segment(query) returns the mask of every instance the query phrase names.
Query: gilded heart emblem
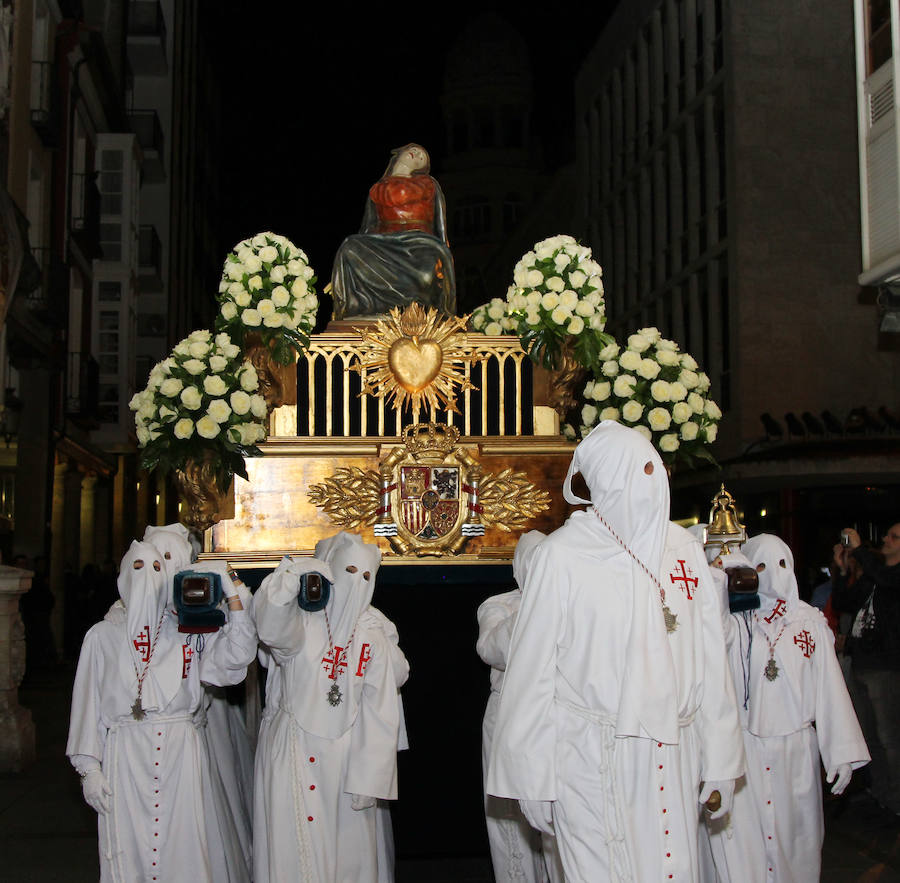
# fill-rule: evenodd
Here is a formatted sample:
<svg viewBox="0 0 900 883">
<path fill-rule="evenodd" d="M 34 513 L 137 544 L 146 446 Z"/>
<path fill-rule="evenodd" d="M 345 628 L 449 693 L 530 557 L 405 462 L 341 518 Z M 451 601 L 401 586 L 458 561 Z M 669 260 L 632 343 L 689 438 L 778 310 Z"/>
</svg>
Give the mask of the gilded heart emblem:
<svg viewBox="0 0 900 883">
<path fill-rule="evenodd" d="M 408 338 L 401 338 L 394 341 L 388 352 L 388 366 L 399 384 L 410 393 L 416 393 L 426 389 L 440 372 L 443 364 L 443 349 L 436 341 L 429 339 L 419 341 Z"/>
</svg>

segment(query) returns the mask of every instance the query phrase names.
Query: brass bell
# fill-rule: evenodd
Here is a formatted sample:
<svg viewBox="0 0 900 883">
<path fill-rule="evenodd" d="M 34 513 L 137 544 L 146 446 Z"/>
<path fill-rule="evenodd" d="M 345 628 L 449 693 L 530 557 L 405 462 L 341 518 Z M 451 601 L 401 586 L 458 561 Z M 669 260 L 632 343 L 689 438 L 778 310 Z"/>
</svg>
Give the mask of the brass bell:
<svg viewBox="0 0 900 883">
<path fill-rule="evenodd" d="M 734 499 L 722 484 L 718 493 L 713 497 L 707 526 L 704 530 L 703 541 L 705 547 L 710 548 L 719 547 L 721 555 L 727 555 L 732 551 L 739 548 L 747 539 L 746 529 L 740 522 L 736 509 Z"/>
</svg>

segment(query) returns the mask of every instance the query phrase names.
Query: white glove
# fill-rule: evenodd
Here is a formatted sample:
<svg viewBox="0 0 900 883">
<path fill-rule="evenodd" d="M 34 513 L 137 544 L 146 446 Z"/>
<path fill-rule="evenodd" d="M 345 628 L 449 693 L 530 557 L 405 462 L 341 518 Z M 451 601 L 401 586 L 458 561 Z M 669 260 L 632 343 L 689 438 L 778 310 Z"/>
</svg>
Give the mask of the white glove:
<svg viewBox="0 0 900 883">
<path fill-rule="evenodd" d="M 836 796 L 842 794 L 852 778 L 852 767 L 849 763 L 840 764 L 828 771 L 826 779 L 827 783 L 834 783 L 831 789 L 831 793 Z"/>
<path fill-rule="evenodd" d="M 108 814 L 110 806 L 111 789 L 106 778 L 100 769 L 94 769 L 86 773 L 82 779 L 82 785 L 84 800 L 99 814 Z"/>
<path fill-rule="evenodd" d="M 355 794 L 351 794 L 351 805 L 353 810 L 358 811 L 370 808 L 376 805 L 376 798 L 370 796 Z"/>
<path fill-rule="evenodd" d="M 554 836 L 554 830 L 552 818 L 552 801 L 532 800 L 519 800 L 519 805 L 522 812 L 531 827 L 543 833 Z"/>
<path fill-rule="evenodd" d="M 719 808 L 712 812 L 707 811 L 707 819 L 714 820 L 722 817 L 729 813 L 732 807 L 735 787 L 735 780 L 712 781 L 705 782 L 699 797 L 700 804 L 705 805 L 712 795 L 714 791 L 718 791 L 720 795 L 721 801 Z"/>
</svg>

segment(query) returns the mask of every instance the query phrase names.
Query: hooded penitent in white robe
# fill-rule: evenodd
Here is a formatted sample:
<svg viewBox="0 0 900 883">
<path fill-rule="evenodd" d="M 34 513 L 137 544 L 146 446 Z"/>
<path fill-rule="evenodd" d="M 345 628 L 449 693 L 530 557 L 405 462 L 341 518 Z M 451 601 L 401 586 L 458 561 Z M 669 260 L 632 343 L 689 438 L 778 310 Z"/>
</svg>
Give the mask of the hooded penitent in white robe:
<svg viewBox="0 0 900 883">
<path fill-rule="evenodd" d="M 67 753 L 79 774 L 101 770 L 111 790 L 109 811 L 98 816 L 101 876 L 102 881 L 171 880 L 214 881 L 205 821 L 207 812 L 203 782 L 207 767 L 206 750 L 193 721 L 204 695 L 201 681 L 223 685 L 241 682 L 256 650 L 256 636 L 249 610 L 228 611 L 226 625 L 217 632 L 199 637 L 178 633 L 176 616 L 167 603 L 168 591 L 161 553 L 150 543 L 133 542 L 121 565 L 118 586 L 123 605 L 120 613 L 93 626 L 85 637 L 75 678 Z M 141 675 L 140 702 L 144 716 L 138 720 L 134 715 Z"/>
<path fill-rule="evenodd" d="M 516 800 L 485 794 L 485 816 L 495 880 L 547 881 L 563 881 L 554 837 L 533 829 L 525 818 Z M 479 607 L 477 613 L 479 632 L 476 648 L 481 659 L 491 667 L 490 676 L 491 692 L 487 703 L 482 726 L 482 752 L 483 774 L 486 781 L 493 733 L 496 720 L 510 640 L 521 600 L 521 589 L 516 589 L 486 599 Z M 523 585 L 531 554 L 545 535 L 538 531 L 530 531 L 519 537 L 513 559 L 513 576 L 519 586 Z"/>
<path fill-rule="evenodd" d="M 708 827 L 717 880 L 750 883 L 766 880 L 781 883 L 818 882 L 824 829 L 819 756 L 830 778 L 845 775 L 868 762 L 870 757 L 850 701 L 833 646 L 833 635 L 820 611 L 799 600 L 791 550 L 777 537 L 762 534 L 747 541 L 742 552 L 759 572 L 760 609 L 724 616 L 731 669 L 739 705 L 747 762 L 746 781 L 738 788 L 730 817 Z"/>
<path fill-rule="evenodd" d="M 571 492 L 571 475 L 580 470 L 590 490 L 594 509 L 577 513 L 539 545 L 530 562 L 504 680 L 487 784 L 488 793 L 530 801 L 552 801 L 552 817 L 567 882 L 590 883 L 599 880 L 695 880 L 697 876 L 697 832 L 700 777 L 723 781 L 739 775 L 742 766 L 735 712 L 729 721 L 727 691 L 720 680 L 707 695 L 702 664 L 694 660 L 697 628 L 716 634 L 715 624 L 692 601 L 677 599 L 678 588 L 666 583 L 666 601 L 679 620 L 678 630 L 667 634 L 662 601 L 656 580 L 668 580 L 668 566 L 678 558 L 703 560 L 699 546 L 683 546 L 679 536 L 667 552 L 669 495 L 665 468 L 653 447 L 634 430 L 604 420 L 577 447 L 563 493 L 569 502 L 583 502 Z M 708 766 L 701 754 L 702 726 L 722 728 L 709 742 L 718 746 Z M 680 674 L 675 659 L 692 661 Z M 611 529 L 631 553 L 612 537 Z"/>
<path fill-rule="evenodd" d="M 254 599 L 254 610 L 261 639 L 270 655 L 265 715 L 257 744 L 254 795 L 254 881 L 308 880 L 320 883 L 374 883 L 392 876 L 378 867 L 378 801 L 397 798 L 397 756 L 402 730 L 402 714 L 398 690 L 408 675 L 407 662 L 392 636 L 397 634 L 387 619 L 370 605 L 381 554 L 376 547 L 347 532 L 317 543 L 315 559 L 285 560 L 263 582 Z M 297 603 L 300 574 L 312 571 L 321 572 L 334 583 L 326 609 L 315 613 L 302 610 Z"/>
<path fill-rule="evenodd" d="M 229 703 L 222 688 L 206 685 L 204 697 L 195 720 L 204 743 L 208 758 L 209 774 L 204 777 L 207 835 L 214 878 L 222 883 L 249 883 L 252 870 L 252 757 L 241 707 Z M 171 607 L 176 573 L 191 568 L 194 554 L 188 529 L 179 523 L 161 526 L 148 526 L 143 539 L 153 544 L 163 555 L 163 566 L 168 578 L 168 598 Z M 222 561 L 198 564 L 194 569 L 201 571 L 219 571 L 228 592 L 231 581 Z"/>
</svg>

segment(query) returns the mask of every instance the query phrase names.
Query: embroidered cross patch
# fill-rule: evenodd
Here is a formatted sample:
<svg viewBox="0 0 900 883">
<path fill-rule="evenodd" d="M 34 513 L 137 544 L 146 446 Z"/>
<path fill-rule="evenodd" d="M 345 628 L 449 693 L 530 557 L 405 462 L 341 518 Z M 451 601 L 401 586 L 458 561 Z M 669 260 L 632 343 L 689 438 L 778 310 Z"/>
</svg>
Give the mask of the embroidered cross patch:
<svg viewBox="0 0 900 883">
<path fill-rule="evenodd" d="M 693 576 L 693 572 L 690 568 L 686 568 L 685 560 L 678 559 L 678 567 L 670 573 L 670 579 L 672 584 L 676 584 L 681 583 L 680 588 L 686 595 L 688 600 L 692 600 L 691 588 L 696 590 L 700 578 Z"/>
<path fill-rule="evenodd" d="M 345 649 L 339 646 L 334 646 L 333 649 L 322 658 L 323 668 L 328 674 L 328 677 L 333 680 L 347 668 L 347 661 Z"/>
<path fill-rule="evenodd" d="M 186 679 L 189 673 L 194 652 L 192 647 L 185 643 L 182 648 L 183 652 L 183 662 L 182 679 Z"/>
<path fill-rule="evenodd" d="M 814 639 L 807 630 L 802 630 L 801 632 L 794 636 L 793 640 L 796 645 L 800 647 L 801 651 L 806 658 L 810 658 L 814 651 L 816 646 Z"/>
<path fill-rule="evenodd" d="M 359 659 L 358 667 L 354 676 L 363 677 L 368 663 L 371 658 L 370 644 L 365 642 L 362 646 Z"/>
<path fill-rule="evenodd" d="M 137 638 L 133 642 L 136 651 L 141 652 L 141 660 L 145 663 L 149 662 L 150 657 L 151 643 L 149 637 L 149 626 L 145 626 L 138 634 Z"/>
<path fill-rule="evenodd" d="M 770 615 L 765 617 L 764 618 L 766 622 L 770 624 L 777 618 L 783 616 L 786 610 L 786 602 L 782 599 L 777 599 L 776 603 Z"/>
</svg>

